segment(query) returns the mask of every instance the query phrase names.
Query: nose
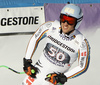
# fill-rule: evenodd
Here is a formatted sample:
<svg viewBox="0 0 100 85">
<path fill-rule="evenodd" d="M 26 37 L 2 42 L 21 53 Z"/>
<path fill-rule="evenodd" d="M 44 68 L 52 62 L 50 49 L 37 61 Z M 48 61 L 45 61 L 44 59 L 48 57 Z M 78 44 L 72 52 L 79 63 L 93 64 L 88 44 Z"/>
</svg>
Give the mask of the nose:
<svg viewBox="0 0 100 85">
<path fill-rule="evenodd" d="M 65 20 L 64 25 L 68 25 L 68 22 L 66 21 Z"/>
</svg>

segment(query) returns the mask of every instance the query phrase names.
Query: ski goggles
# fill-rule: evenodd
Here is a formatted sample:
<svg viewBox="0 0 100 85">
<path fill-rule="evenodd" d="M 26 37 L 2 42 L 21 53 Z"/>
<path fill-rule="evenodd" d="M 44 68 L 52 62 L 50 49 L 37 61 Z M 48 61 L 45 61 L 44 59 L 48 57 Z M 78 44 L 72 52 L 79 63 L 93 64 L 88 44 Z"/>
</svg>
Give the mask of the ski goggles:
<svg viewBox="0 0 100 85">
<path fill-rule="evenodd" d="M 62 14 L 60 16 L 60 21 L 64 23 L 66 22 L 70 25 L 71 25 L 75 24 L 77 19 L 73 17 Z"/>
</svg>

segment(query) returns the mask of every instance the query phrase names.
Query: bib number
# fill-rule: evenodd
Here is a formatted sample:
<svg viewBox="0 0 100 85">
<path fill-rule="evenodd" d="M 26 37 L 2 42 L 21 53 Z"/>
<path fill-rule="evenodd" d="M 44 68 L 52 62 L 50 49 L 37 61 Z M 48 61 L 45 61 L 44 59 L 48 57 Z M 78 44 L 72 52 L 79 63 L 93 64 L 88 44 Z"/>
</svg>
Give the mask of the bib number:
<svg viewBox="0 0 100 85">
<path fill-rule="evenodd" d="M 62 66 L 63 67 L 67 62 L 68 64 L 70 60 L 70 56 L 65 52 L 61 49 L 56 46 L 52 45 L 51 43 L 47 43 L 47 44 L 44 50 L 44 54 L 47 59 L 54 64 L 59 65 L 57 66 Z"/>
<path fill-rule="evenodd" d="M 57 53 L 57 50 L 55 48 L 52 47 L 50 48 L 50 51 L 48 51 L 48 53 L 51 57 L 56 57 L 56 58 L 58 61 L 63 61 L 65 59 L 65 55 L 62 52 L 59 52 Z M 57 54 L 56 54 L 57 53 Z"/>
</svg>

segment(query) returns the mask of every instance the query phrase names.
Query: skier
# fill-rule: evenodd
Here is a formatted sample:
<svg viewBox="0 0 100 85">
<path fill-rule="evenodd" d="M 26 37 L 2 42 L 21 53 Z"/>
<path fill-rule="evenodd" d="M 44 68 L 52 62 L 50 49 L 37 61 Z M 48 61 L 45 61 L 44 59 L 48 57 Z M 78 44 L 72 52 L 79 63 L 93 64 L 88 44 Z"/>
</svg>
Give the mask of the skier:
<svg viewBox="0 0 100 85">
<path fill-rule="evenodd" d="M 83 16 L 83 15 L 82 11 L 80 7 L 74 4 L 66 4 L 62 10 L 61 11 L 60 17 L 60 21 L 54 20 L 56 21 L 53 21 L 47 22 L 40 26 L 40 27 L 34 34 L 30 40 L 28 45 L 26 55 L 23 59 L 24 66 L 23 68 L 25 72 L 27 75 L 23 82 L 22 81 L 22 85 L 64 85 L 68 80 L 69 79 L 74 78 L 84 73 L 87 69 L 89 65 L 90 55 L 90 48 L 89 44 L 87 40 L 83 35 L 82 33 L 77 30 L 82 20 Z M 32 57 L 36 49 L 38 44 L 43 38 L 47 38 L 46 39 L 45 47 L 40 57 L 34 66 L 33 64 L 32 66 Z M 77 66 L 71 70 L 68 69 L 72 66 L 72 65 L 78 58 L 78 66 Z"/>
</svg>

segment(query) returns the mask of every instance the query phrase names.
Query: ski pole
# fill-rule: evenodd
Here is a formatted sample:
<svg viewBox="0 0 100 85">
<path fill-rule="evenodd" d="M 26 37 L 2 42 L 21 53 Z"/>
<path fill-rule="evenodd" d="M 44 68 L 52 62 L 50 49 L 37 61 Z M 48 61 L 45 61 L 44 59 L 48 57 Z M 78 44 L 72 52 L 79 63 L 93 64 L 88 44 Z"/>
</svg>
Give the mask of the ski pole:
<svg viewBox="0 0 100 85">
<path fill-rule="evenodd" d="M 25 74 L 25 72 L 19 72 L 7 66 L 3 65 L 0 66 L 1 67 L 3 67 L 8 69 L 18 74 Z"/>
<path fill-rule="evenodd" d="M 58 84 L 54 84 L 57 85 L 63 85 L 60 83 L 56 83 Z"/>
<path fill-rule="evenodd" d="M 7 66 L 3 65 L 1 65 L 0 68 L 3 67 L 8 69 L 18 74 L 25 74 L 25 72 L 19 72 Z M 60 82 L 59 85 L 62 85 Z M 57 85 L 58 85 L 58 84 L 57 83 Z"/>
</svg>

